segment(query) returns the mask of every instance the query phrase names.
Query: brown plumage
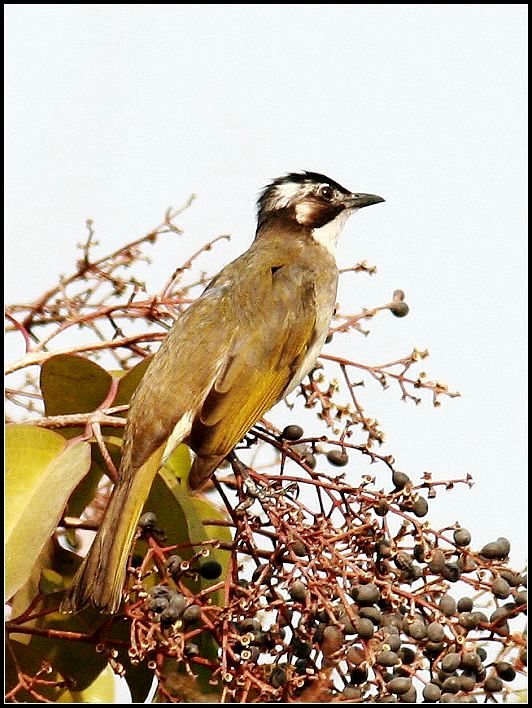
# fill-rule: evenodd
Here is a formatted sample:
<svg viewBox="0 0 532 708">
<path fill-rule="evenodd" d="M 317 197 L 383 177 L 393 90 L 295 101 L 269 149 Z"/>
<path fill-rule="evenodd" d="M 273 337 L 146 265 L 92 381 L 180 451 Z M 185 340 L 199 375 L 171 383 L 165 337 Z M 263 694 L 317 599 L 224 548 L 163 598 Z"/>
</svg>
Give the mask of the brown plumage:
<svg viewBox="0 0 532 708">
<path fill-rule="evenodd" d="M 293 198 L 285 205 L 290 188 L 274 190 L 279 186 L 296 183 L 277 180 L 263 194 L 257 236 L 249 250 L 222 270 L 193 304 L 178 318 L 146 372 L 131 401 L 124 438 L 119 476 L 102 526 L 63 603 L 62 611 L 73 612 L 90 603 L 105 612 L 116 612 L 120 605 L 128 557 L 139 516 L 153 480 L 153 465 L 144 465 L 152 454 L 166 442 L 165 460 L 181 442 L 186 442 L 196 454 L 189 477 L 190 488 L 198 489 L 254 424 L 310 371 L 324 342 L 335 305 L 338 272 L 332 251 L 318 241 L 312 225 L 298 221 L 296 209 L 305 197 L 309 205 L 303 214 L 315 214 L 321 202 L 315 191 L 334 182 L 318 174 L 319 180 L 302 181 L 298 200 L 296 187 Z M 355 197 L 345 190 L 330 186 L 338 201 L 323 200 L 323 208 L 330 211 L 330 220 L 351 206 L 342 206 L 342 200 Z M 311 218 L 322 225 L 323 213 Z M 265 195 L 272 198 L 266 207 Z"/>
</svg>

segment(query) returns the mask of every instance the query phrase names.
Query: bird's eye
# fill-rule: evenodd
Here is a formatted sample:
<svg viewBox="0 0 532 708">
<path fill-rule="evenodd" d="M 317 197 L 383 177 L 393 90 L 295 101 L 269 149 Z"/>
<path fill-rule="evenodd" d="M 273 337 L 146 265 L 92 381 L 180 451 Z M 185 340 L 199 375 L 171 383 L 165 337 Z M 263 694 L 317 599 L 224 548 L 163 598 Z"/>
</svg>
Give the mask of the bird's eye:
<svg viewBox="0 0 532 708">
<path fill-rule="evenodd" d="M 329 201 L 333 198 L 334 194 L 333 190 L 329 185 L 325 184 L 320 186 L 319 191 L 319 195 L 323 198 Z"/>
</svg>

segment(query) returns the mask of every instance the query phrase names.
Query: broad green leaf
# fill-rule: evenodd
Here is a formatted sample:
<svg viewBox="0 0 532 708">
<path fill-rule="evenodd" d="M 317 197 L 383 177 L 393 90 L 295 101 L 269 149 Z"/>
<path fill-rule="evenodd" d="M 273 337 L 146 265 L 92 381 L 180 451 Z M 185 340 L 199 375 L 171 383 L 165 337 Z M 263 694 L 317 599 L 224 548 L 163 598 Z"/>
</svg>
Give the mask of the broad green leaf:
<svg viewBox="0 0 532 708">
<path fill-rule="evenodd" d="M 166 469 L 170 471 L 177 481 L 181 483 L 183 489 L 185 489 L 187 484 L 192 463 L 190 450 L 187 445 L 181 443 L 175 450 L 164 465 Z"/>
<path fill-rule="evenodd" d="M 16 618 L 23 614 L 40 591 L 39 586 L 41 579 L 41 574 L 44 569 L 50 566 L 52 562 L 53 544 L 50 539 L 45 545 L 38 557 L 27 580 L 14 595 L 11 604 L 11 617 Z M 21 643 L 28 645 L 31 640 L 31 635 L 27 634 L 10 635 Z M 32 622 L 30 623 L 25 623 L 25 626 L 32 626 L 36 623 Z"/>
<path fill-rule="evenodd" d="M 46 415 L 51 416 L 91 412 L 97 409 L 105 399 L 109 391 L 112 379 L 109 373 L 97 364 L 83 357 L 75 355 L 61 354 L 50 358 L 41 366 L 40 384 L 45 406 Z M 69 438 L 79 435 L 83 432 L 83 426 L 63 427 L 59 430 L 63 436 Z"/>
<path fill-rule="evenodd" d="M 71 516 L 80 516 L 85 509 L 93 500 L 96 494 L 100 480 L 106 473 L 107 468 L 100 449 L 98 443 L 91 443 L 91 457 L 92 461 L 89 473 L 80 482 L 72 493 L 68 502 L 66 513 Z M 105 443 L 108 451 L 115 466 L 118 470 L 120 463 L 121 450 L 119 438 L 114 437 L 105 439 Z"/>
<path fill-rule="evenodd" d="M 202 525 L 191 502 L 191 496 L 183 488 L 172 472 L 164 467 L 159 470 L 154 480 L 147 500 L 144 506 L 144 511 L 150 511 L 155 513 L 157 517 L 157 526 L 163 530 L 166 536 L 165 545 L 174 545 L 189 544 L 195 542 L 201 542 L 205 538 Z M 186 559 L 190 558 L 195 551 L 192 547 L 178 549 L 177 553 Z M 146 543 L 141 541 L 138 548 L 143 554 L 146 549 Z"/>
<path fill-rule="evenodd" d="M 34 636 L 30 644 L 41 657 L 52 665 L 63 676 L 71 680 L 78 691 L 83 691 L 92 684 L 106 666 L 108 662 L 106 655 L 96 651 L 95 643 L 59 639 L 55 637 L 39 636 Z M 55 611 L 38 619 L 38 625 L 39 629 L 49 629 L 67 632 L 80 632 L 89 634 L 105 624 L 106 620 L 94 608 L 87 608 L 82 611 L 72 615 L 66 615 Z"/>
<path fill-rule="evenodd" d="M 38 588 L 43 597 L 38 607 L 49 612 L 38 617 L 32 624 L 42 630 L 48 629 L 86 633 L 94 632 L 108 621 L 93 608 L 87 608 L 75 614 L 65 615 L 57 611 L 62 592 L 69 585 L 82 559 L 76 554 L 63 548 L 59 545 L 50 543 L 51 552 L 47 558 L 46 567 L 42 570 Z M 49 662 L 63 676 L 73 680 L 73 687 L 80 691 L 91 685 L 107 665 L 107 658 L 105 654 L 97 652 L 94 643 L 64 640 L 55 637 L 33 636 L 30 641 L 34 653 Z M 77 700 L 68 694 L 61 697 L 63 701 L 71 702 Z M 22 635 L 17 634 L 17 639 Z"/>
<path fill-rule="evenodd" d="M 11 617 L 16 618 L 26 611 L 38 594 L 43 596 L 38 608 L 40 610 L 57 607 L 59 600 L 58 592 L 64 590 L 70 583 L 81 562 L 81 557 L 64 548 L 56 542 L 50 539 L 45 545 L 35 564 L 27 581 L 15 594 L 11 603 Z M 10 635 L 18 641 L 28 645 L 33 635 L 18 633 Z M 42 625 L 43 619 L 24 622 L 24 627 Z"/>
<path fill-rule="evenodd" d="M 85 509 L 93 500 L 97 491 L 99 483 L 104 473 L 104 471 L 100 464 L 93 459 L 89 471 L 76 487 L 69 499 L 65 514 L 69 516 L 79 517 Z"/>
<path fill-rule="evenodd" d="M 121 663 L 125 670 L 125 679 L 128 685 L 133 703 L 144 703 L 152 686 L 155 670 L 148 668 L 148 658 L 137 664 L 132 663 L 128 655 L 128 649 L 125 645 L 116 647 L 118 653 L 117 660 Z M 115 621 L 110 629 L 108 635 L 110 639 L 118 640 L 129 643 L 130 639 L 131 625 L 130 621 Z"/>
<path fill-rule="evenodd" d="M 207 523 L 209 520 L 222 521 L 228 521 L 229 517 L 227 511 L 218 507 L 206 498 L 195 496 L 191 499 L 196 513 L 203 525 L 204 532 L 206 539 L 214 539 L 224 543 L 231 544 L 233 539 L 230 528 L 226 526 L 211 525 Z M 202 579 L 202 587 L 208 587 L 216 583 L 225 578 L 227 573 L 230 557 L 230 553 L 228 550 L 212 548 L 208 559 L 218 561 L 222 566 L 222 573 L 219 579 L 209 580 Z M 221 604 L 223 595 L 220 591 L 212 594 L 213 602 L 217 604 Z"/>
<path fill-rule="evenodd" d="M 116 685 L 114 672 L 108 664 L 99 675 L 87 688 L 82 691 L 72 691 L 72 702 L 61 697 L 60 702 L 95 703 L 104 703 L 109 705 L 115 702 Z"/>
<path fill-rule="evenodd" d="M 124 659 L 125 676 L 124 676 L 131 694 L 132 703 L 144 703 L 151 689 L 154 678 L 154 670 L 147 667 L 148 661 L 146 660 L 138 664 L 132 664 L 127 656 Z M 120 658 L 120 650 L 119 655 Z"/>
<path fill-rule="evenodd" d="M 123 405 L 128 404 L 131 398 L 142 378 L 152 360 L 153 356 L 149 356 L 140 362 L 121 377 L 118 385 L 117 396 L 116 394 L 114 405 Z"/>
<path fill-rule="evenodd" d="M 5 525 L 6 579 L 5 586 L 6 598 L 10 598 L 28 579 L 40 553 L 57 526 L 72 491 L 88 471 L 90 466 L 90 444 L 80 441 L 70 445 L 59 433 L 29 425 L 10 424 L 6 428 L 6 512 Z"/>
<path fill-rule="evenodd" d="M 114 377 L 119 379 L 118 387 L 113 406 L 117 406 L 129 404 L 131 398 L 150 363 L 153 357 L 150 356 L 143 360 L 127 372 L 112 372 Z M 123 428 L 112 428 L 109 426 L 102 426 L 102 433 L 105 435 L 121 437 L 123 433 Z M 117 416 L 126 417 L 127 411 L 117 414 Z"/>
<path fill-rule="evenodd" d="M 33 644 L 26 645 L 12 639 L 6 643 L 5 680 L 5 686 L 6 694 L 18 684 L 18 677 L 13 655 L 14 654 L 21 670 L 29 676 L 34 676 L 40 669 L 43 661 L 47 660 Z M 39 684 L 34 686 L 34 690 L 49 701 L 54 702 L 61 700 L 61 696 L 65 693 L 69 695 L 68 691 L 63 687 Z M 39 700 L 33 696 L 24 688 L 16 692 L 15 700 L 19 703 L 35 703 Z M 62 680 L 62 676 L 53 669 L 50 674 L 46 674 L 45 679 L 51 682 Z"/>
</svg>

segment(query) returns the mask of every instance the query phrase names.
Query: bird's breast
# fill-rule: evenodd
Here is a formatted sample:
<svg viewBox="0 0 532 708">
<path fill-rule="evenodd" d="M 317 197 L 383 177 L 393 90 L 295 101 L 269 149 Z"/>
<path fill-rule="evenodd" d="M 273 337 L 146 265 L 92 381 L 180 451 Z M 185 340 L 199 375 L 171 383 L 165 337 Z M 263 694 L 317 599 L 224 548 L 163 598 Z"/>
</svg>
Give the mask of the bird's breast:
<svg viewBox="0 0 532 708">
<path fill-rule="evenodd" d="M 336 267 L 326 278 L 317 277 L 314 283 L 316 316 L 312 338 L 309 341 L 306 353 L 300 363 L 286 391 L 286 395 L 295 389 L 303 379 L 313 368 L 324 345 L 336 305 L 337 283 Z"/>
</svg>

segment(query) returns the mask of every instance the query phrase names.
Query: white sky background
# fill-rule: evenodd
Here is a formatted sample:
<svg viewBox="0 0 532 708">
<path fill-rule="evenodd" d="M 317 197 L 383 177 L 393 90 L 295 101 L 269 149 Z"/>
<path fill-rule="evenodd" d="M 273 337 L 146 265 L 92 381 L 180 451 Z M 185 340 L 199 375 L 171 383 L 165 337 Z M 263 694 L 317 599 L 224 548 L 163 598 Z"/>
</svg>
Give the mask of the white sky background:
<svg viewBox="0 0 532 708">
<path fill-rule="evenodd" d="M 214 271 L 248 247 L 254 231 L 254 203 L 258 190 L 271 178 L 298 169 L 323 172 L 351 189 L 384 195 L 387 204 L 365 209 L 351 219 L 341 240 L 340 263 L 344 268 L 364 259 L 378 266 L 377 276 L 347 274 L 340 295 L 352 312 L 388 302 L 395 287 L 405 290 L 412 314 L 400 321 L 386 312 L 371 323 L 372 336 L 339 338 L 327 349 L 373 365 L 409 354 L 414 345 L 432 352 L 423 368 L 463 394 L 433 410 L 428 397 L 421 408 L 401 403 L 395 387 L 382 394 L 368 382 L 367 411 L 380 419 L 400 468 L 416 479 L 427 469 L 440 479 L 473 474 L 477 484 L 469 491 L 461 486 L 431 505 L 430 518 L 436 526 L 460 520 L 471 529 L 476 547 L 503 534 L 512 540 L 517 565 L 526 557 L 525 536 L 525 294 L 525 5 L 116 5 L 7 5 L 6 301 L 29 301 L 73 269 L 76 242 L 85 237 L 84 219 L 92 216 L 104 254 L 158 225 L 168 205 L 178 206 L 194 191 L 199 199 L 177 222 L 187 230 L 183 240 L 161 240 L 150 282 L 162 284 L 172 270 L 205 241 L 221 233 L 232 233 L 232 241 L 201 262 Z"/>
</svg>

